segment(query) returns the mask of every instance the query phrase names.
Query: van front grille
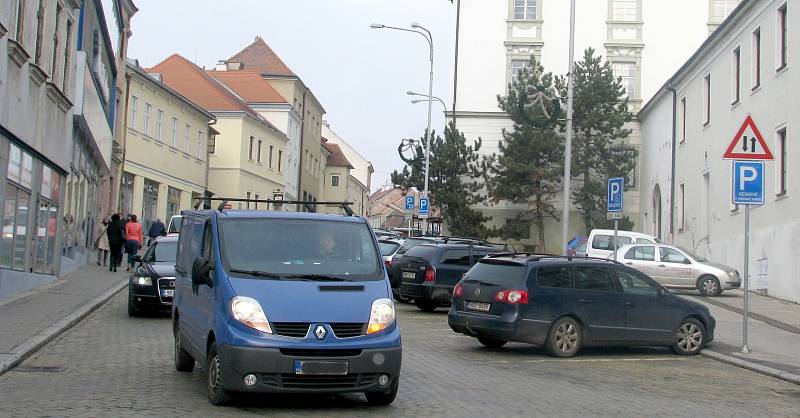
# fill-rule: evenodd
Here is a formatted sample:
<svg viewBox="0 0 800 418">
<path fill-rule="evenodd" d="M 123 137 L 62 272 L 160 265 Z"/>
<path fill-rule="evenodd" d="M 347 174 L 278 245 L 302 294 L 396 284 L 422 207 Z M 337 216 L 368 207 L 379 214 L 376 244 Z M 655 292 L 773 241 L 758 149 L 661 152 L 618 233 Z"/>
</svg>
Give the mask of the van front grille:
<svg viewBox="0 0 800 418">
<path fill-rule="evenodd" d="M 310 323 L 289 322 L 278 322 L 274 323 L 271 323 L 271 326 L 275 335 L 290 337 L 301 338 L 305 337 L 308 333 Z"/>
<path fill-rule="evenodd" d="M 337 338 L 349 338 L 364 335 L 365 324 L 361 323 L 334 323 L 330 325 L 334 333 Z"/>
</svg>

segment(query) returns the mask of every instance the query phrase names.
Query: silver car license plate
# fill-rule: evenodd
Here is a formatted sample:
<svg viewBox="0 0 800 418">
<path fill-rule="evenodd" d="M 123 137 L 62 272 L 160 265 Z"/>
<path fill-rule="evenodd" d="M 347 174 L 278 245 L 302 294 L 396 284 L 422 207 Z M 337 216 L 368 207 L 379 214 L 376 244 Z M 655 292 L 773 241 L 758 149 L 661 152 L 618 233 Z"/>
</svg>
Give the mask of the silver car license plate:
<svg viewBox="0 0 800 418">
<path fill-rule="evenodd" d="M 415 279 L 416 277 L 416 273 L 414 272 L 403 272 L 402 277 L 408 279 Z"/>
<path fill-rule="evenodd" d="M 471 310 L 483 312 L 489 312 L 491 307 L 491 303 L 479 302 L 471 301 L 467 301 L 466 306 L 468 310 Z"/>
</svg>

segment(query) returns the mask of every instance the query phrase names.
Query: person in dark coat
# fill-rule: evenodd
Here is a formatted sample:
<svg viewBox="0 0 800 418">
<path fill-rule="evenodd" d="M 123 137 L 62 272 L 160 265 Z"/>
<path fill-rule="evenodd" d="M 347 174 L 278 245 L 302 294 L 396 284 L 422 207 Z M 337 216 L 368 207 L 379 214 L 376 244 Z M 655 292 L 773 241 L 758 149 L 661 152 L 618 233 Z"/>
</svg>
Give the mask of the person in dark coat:
<svg viewBox="0 0 800 418">
<path fill-rule="evenodd" d="M 166 227 L 160 219 L 156 219 L 156 220 L 150 227 L 148 234 L 149 240 L 148 244 L 152 244 L 156 238 L 160 236 L 164 236 L 167 234 Z"/>
<path fill-rule="evenodd" d="M 116 272 L 118 267 L 121 263 L 122 259 L 122 251 L 125 240 L 125 234 L 121 217 L 118 213 L 111 216 L 111 221 L 106 231 L 110 248 L 110 261 L 109 271 Z"/>
</svg>

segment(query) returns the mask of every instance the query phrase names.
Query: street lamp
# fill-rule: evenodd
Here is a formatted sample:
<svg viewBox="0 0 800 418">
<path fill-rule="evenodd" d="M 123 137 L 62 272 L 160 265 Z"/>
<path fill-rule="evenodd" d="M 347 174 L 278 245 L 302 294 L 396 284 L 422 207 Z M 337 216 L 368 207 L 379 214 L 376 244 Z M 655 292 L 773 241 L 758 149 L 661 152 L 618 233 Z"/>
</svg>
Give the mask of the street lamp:
<svg viewBox="0 0 800 418">
<path fill-rule="evenodd" d="M 429 59 L 430 63 L 429 84 L 429 88 L 427 97 L 428 105 L 428 115 L 427 124 L 425 158 L 425 174 L 423 196 L 428 198 L 429 175 L 430 145 L 432 141 L 431 130 L 431 121 L 433 94 L 432 96 L 434 68 L 434 51 L 432 34 L 429 30 L 417 23 L 411 23 L 411 29 L 384 25 L 382 24 L 374 23 L 369 26 L 373 29 L 389 29 L 407 32 L 412 32 L 421 35 L 428 42 L 430 54 Z"/>
<path fill-rule="evenodd" d="M 411 96 L 415 96 L 424 97 L 424 99 L 415 99 L 411 101 L 412 104 L 416 104 L 422 102 L 428 102 L 429 100 L 427 95 L 425 95 L 411 91 L 408 91 L 407 94 Z M 432 99 L 439 102 L 439 103 L 443 105 L 445 114 L 447 111 L 447 106 L 444 101 L 440 98 L 433 95 Z"/>
<path fill-rule="evenodd" d="M 571 0 L 570 17 L 569 53 L 568 80 L 568 88 L 566 122 L 565 155 L 564 174 L 563 207 L 562 218 L 562 248 L 565 254 L 567 254 L 570 205 L 571 171 L 571 145 L 572 139 L 573 117 L 574 63 L 575 12 L 575 0 Z"/>
</svg>

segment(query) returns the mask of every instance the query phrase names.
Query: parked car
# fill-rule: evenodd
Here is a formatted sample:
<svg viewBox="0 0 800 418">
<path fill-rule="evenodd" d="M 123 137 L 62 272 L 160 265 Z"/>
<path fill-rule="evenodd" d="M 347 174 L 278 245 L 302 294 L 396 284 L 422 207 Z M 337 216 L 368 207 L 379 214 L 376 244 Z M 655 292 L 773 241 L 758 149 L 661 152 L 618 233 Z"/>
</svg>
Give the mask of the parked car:
<svg viewBox="0 0 800 418">
<path fill-rule="evenodd" d="M 137 256 L 133 259 L 138 263 L 129 279 L 128 290 L 128 316 L 134 316 L 147 311 L 160 311 L 169 312 L 173 299 L 175 284 L 175 265 L 177 250 L 177 237 L 166 236 L 168 237 L 159 237 L 148 247 L 143 256 Z"/>
<path fill-rule="evenodd" d="M 706 260 L 706 259 L 678 246 L 662 244 L 635 244 L 622 246 L 617 253 L 617 260 L 648 275 L 664 286 L 672 288 L 697 289 L 705 296 L 717 296 L 725 290 L 736 289 L 741 286 L 741 276 L 735 268 Z"/>
<path fill-rule="evenodd" d="M 677 354 L 695 355 L 714 338 L 715 321 L 706 306 L 671 295 L 668 290 L 640 272 L 611 260 L 586 259 L 569 257 L 532 255 L 501 255 L 480 260 L 456 286 L 448 319 L 449 326 L 456 332 L 477 338 L 480 343 L 490 348 L 498 348 L 511 341 L 528 343 L 544 347 L 554 357 L 573 357 L 582 347 L 604 345 L 670 346 Z"/>
<path fill-rule="evenodd" d="M 373 229 L 373 231 L 376 236 L 379 240 L 382 239 L 397 239 L 401 238 L 401 235 L 397 232 L 380 229 Z"/>
<path fill-rule="evenodd" d="M 614 247 L 614 230 L 593 229 L 590 233 L 586 247 L 586 252 L 588 257 L 601 258 L 606 258 L 613 253 Z M 653 236 L 641 233 L 629 231 L 617 231 L 617 247 L 628 244 L 653 244 L 661 241 Z"/>
<path fill-rule="evenodd" d="M 402 353 L 400 330 L 397 324 L 388 281 L 373 233 L 366 221 L 361 217 L 297 212 L 239 211 L 185 211 L 178 246 L 176 289 L 173 310 L 175 368 L 190 373 L 198 360 L 207 371 L 207 390 L 209 401 L 216 406 L 227 403 L 235 392 L 308 393 L 364 392 L 369 403 L 384 405 L 392 402 L 398 392 Z"/>
<path fill-rule="evenodd" d="M 167 233 L 170 234 L 179 234 L 180 232 L 182 219 L 182 215 L 174 215 L 170 218 L 169 223 L 167 229 Z"/>
<path fill-rule="evenodd" d="M 479 245 L 495 248 L 492 244 L 487 243 L 486 241 L 474 238 L 456 237 L 428 236 L 407 238 L 394 255 L 389 265 L 389 275 L 392 288 L 396 296 L 402 281 L 401 278 L 402 273 L 396 263 L 404 256 L 406 252 L 415 247 L 422 244 L 441 243 L 455 243 Z"/>
<path fill-rule="evenodd" d="M 380 253 L 388 270 L 391 265 L 391 260 L 394 255 L 403 244 L 404 240 L 400 239 L 381 239 L 378 241 Z"/>
<path fill-rule="evenodd" d="M 448 305 L 451 301 L 453 289 L 464 273 L 479 260 L 489 254 L 497 253 L 499 250 L 494 247 L 447 243 L 449 244 L 422 244 L 411 249 L 397 262 L 401 277 L 401 285 L 397 293 L 402 297 L 413 298 L 415 304 L 421 311 L 432 312 L 439 306 Z"/>
</svg>

